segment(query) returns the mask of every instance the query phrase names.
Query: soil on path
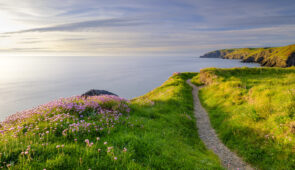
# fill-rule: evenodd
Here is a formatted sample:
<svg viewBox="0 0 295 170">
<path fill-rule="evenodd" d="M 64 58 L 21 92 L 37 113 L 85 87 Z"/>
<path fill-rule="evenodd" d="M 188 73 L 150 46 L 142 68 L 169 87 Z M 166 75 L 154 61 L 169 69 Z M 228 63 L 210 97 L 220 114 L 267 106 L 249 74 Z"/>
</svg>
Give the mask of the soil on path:
<svg viewBox="0 0 295 170">
<path fill-rule="evenodd" d="M 199 90 L 199 88 L 194 85 L 189 81 L 191 80 L 187 80 L 187 82 L 193 89 L 192 94 L 193 92 L 194 104 L 194 112 L 197 120 L 197 124 L 198 132 L 200 137 L 207 147 L 207 148 L 211 150 L 217 155 L 218 155 L 224 167 L 228 169 L 250 170 L 254 169 L 251 166 L 246 163 L 239 157 L 234 153 L 229 150 L 219 139 L 217 135 L 211 125 L 210 120 L 207 113 L 201 104 L 198 96 Z"/>
</svg>

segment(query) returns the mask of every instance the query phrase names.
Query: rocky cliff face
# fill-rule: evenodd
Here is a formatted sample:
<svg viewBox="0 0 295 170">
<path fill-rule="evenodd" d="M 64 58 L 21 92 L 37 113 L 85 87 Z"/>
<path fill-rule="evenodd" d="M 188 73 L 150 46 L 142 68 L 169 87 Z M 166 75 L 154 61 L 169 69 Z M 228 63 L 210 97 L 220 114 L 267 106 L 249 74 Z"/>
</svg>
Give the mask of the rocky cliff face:
<svg viewBox="0 0 295 170">
<path fill-rule="evenodd" d="M 255 62 L 259 63 L 263 66 L 278 67 L 286 67 L 295 66 L 295 44 L 291 45 L 290 45 L 282 47 L 262 48 L 249 48 L 229 49 L 225 49 L 213 51 L 205 54 L 206 55 L 201 56 L 201 58 L 213 58 L 234 59 L 241 59 L 243 63 L 244 62 Z"/>
<path fill-rule="evenodd" d="M 287 62 L 287 67 L 294 66 L 295 66 L 295 52 L 294 52 L 288 57 Z"/>
</svg>

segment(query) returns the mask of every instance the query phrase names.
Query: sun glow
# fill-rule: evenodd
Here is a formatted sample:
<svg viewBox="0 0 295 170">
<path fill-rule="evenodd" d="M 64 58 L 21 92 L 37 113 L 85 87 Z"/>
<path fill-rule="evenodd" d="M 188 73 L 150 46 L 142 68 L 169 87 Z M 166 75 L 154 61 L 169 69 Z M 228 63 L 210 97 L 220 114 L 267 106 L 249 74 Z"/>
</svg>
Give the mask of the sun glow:
<svg viewBox="0 0 295 170">
<path fill-rule="evenodd" d="M 17 31 L 22 29 L 26 29 L 27 27 L 23 24 L 22 23 L 17 21 L 16 18 L 11 15 L 10 15 L 6 12 L 0 11 L 0 33 L 10 32 Z"/>
</svg>

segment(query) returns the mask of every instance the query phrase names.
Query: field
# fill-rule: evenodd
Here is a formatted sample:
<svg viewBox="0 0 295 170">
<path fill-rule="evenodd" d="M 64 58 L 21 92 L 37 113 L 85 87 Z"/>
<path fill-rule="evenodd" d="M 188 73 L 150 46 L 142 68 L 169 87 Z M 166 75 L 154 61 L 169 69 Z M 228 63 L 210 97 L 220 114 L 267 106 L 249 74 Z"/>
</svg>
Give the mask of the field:
<svg viewBox="0 0 295 170">
<path fill-rule="evenodd" d="M 13 115 L 0 124 L 0 168 L 9 169 L 120 169 L 223 169 L 217 156 L 205 148 L 198 135 L 193 114 L 193 101 L 190 87 L 184 81 L 192 77 L 197 73 L 176 73 L 161 86 L 143 96 L 134 99 L 130 101 L 113 96 L 103 96 L 83 98 L 79 96 L 57 100 L 34 109 Z"/>
<path fill-rule="evenodd" d="M 295 75 L 295 68 L 242 68 L 224 69 L 208 68 L 201 71 L 199 76 L 193 79 L 197 85 L 203 83 L 207 85 L 200 92 L 199 96 L 203 105 L 209 113 L 212 125 L 216 130 L 219 136 L 226 145 L 240 155 L 247 161 L 259 168 L 264 169 L 295 169 Z"/>
</svg>

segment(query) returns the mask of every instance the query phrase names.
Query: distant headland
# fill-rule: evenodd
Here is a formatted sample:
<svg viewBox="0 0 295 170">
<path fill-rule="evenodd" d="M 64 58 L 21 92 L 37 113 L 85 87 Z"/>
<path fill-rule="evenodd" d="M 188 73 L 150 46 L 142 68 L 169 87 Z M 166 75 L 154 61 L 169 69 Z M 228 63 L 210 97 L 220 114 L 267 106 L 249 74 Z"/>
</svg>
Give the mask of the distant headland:
<svg viewBox="0 0 295 170">
<path fill-rule="evenodd" d="M 253 48 L 244 48 L 228 49 L 224 49 L 213 51 L 205 54 L 200 58 L 213 58 L 234 59 L 240 59 L 244 62 L 255 62 L 259 63 L 263 66 L 280 67 L 286 67 L 295 66 L 295 44 L 290 45 L 281 47 L 275 47 Z"/>
</svg>

